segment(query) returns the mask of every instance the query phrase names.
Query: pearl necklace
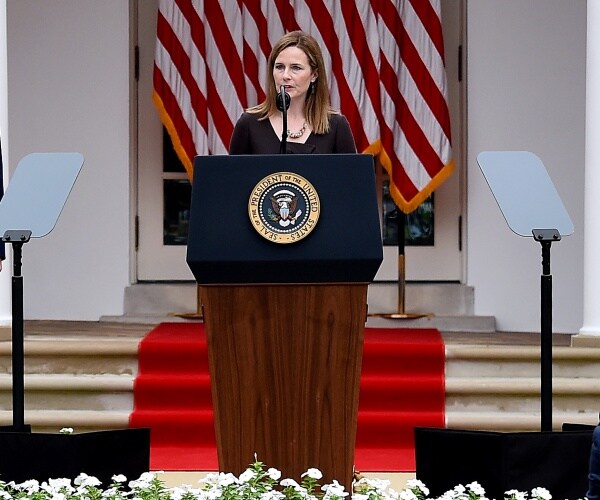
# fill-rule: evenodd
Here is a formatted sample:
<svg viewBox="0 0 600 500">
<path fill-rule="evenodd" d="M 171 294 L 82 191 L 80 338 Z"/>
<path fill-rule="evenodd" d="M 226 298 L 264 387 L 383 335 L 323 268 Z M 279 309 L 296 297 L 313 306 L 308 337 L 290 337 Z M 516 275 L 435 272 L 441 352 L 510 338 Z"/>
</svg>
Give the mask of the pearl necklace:
<svg viewBox="0 0 600 500">
<path fill-rule="evenodd" d="M 287 136 L 290 138 L 295 139 L 301 138 L 306 130 L 306 122 L 304 122 L 302 127 L 301 128 L 301 129 L 296 132 L 291 132 L 288 128 L 287 132 Z"/>
</svg>

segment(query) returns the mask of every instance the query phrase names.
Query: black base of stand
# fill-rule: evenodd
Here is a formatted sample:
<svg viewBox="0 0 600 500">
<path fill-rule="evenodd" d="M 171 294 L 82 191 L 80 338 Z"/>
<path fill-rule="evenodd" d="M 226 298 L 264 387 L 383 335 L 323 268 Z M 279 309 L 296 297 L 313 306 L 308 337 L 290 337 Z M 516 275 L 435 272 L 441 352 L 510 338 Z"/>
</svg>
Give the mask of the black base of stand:
<svg viewBox="0 0 600 500">
<path fill-rule="evenodd" d="M 4 482 L 13 481 L 19 483 L 29 480 L 45 481 L 49 479 L 68 478 L 73 480 L 83 472 L 100 480 L 106 488 L 111 484 L 113 475 L 122 474 L 131 480 L 150 470 L 150 429 L 120 429 L 77 434 L 4 432 L 0 432 L 0 475 Z"/>
<path fill-rule="evenodd" d="M 527 492 L 536 487 L 546 487 L 555 499 L 583 498 L 587 490 L 590 450 L 593 427 L 567 432 L 500 432 L 423 428 L 415 428 L 416 476 L 430 488 L 431 498 L 436 497 L 460 484 L 465 485 L 475 480 L 485 488 L 487 498 L 505 498 L 505 492 L 511 489 Z"/>
</svg>

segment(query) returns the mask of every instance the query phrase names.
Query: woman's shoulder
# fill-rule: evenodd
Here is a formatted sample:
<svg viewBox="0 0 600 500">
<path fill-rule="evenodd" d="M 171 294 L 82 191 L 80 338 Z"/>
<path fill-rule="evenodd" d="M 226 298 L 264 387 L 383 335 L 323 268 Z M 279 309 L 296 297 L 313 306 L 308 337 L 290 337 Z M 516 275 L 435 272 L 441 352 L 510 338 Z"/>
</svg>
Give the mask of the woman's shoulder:
<svg viewBox="0 0 600 500">
<path fill-rule="evenodd" d="M 335 138 L 335 143 L 334 152 L 339 153 L 356 153 L 356 146 L 350 125 L 348 121 L 344 115 L 338 112 L 334 112 L 329 114 L 330 136 Z"/>
<path fill-rule="evenodd" d="M 338 126 L 341 124 L 346 124 L 349 122 L 348 121 L 344 115 L 337 111 L 333 111 L 329 113 L 329 118 L 330 126 Z"/>
<path fill-rule="evenodd" d="M 244 111 L 238 120 L 239 125 L 249 126 L 262 124 L 266 121 L 268 124 L 268 120 L 263 119 L 259 114 L 249 111 Z"/>
<path fill-rule="evenodd" d="M 249 123 L 258 121 L 258 116 L 254 113 L 252 113 L 247 111 L 243 111 L 238 121 L 244 123 Z"/>
</svg>

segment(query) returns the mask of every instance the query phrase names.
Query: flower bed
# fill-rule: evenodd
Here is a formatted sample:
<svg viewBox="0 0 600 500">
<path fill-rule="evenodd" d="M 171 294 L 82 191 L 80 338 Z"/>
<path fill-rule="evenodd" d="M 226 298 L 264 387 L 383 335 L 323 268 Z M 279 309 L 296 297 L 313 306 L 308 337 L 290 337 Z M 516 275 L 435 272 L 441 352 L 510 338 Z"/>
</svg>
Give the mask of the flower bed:
<svg viewBox="0 0 600 500">
<path fill-rule="evenodd" d="M 17 499 L 28 500 L 305 500 L 341 500 L 347 497 L 353 500 L 429 500 L 429 489 L 419 480 L 409 480 L 405 489 L 398 491 L 391 489 L 389 481 L 365 478 L 355 480 L 352 493 L 347 492 L 338 482 L 320 486 L 319 481 L 322 476 L 318 469 L 310 469 L 303 474 L 300 483 L 288 478 L 282 478 L 279 470 L 267 467 L 257 460 L 249 468 L 238 477 L 227 473 L 208 473 L 196 486 L 186 485 L 168 488 L 160 478 L 161 473 L 144 473 L 137 479 L 128 481 L 124 475 L 113 475 L 111 484 L 104 488 L 98 479 L 83 473 L 74 480 L 57 478 L 42 482 L 31 480 L 18 484 L 0 481 L 0 499 L 9 500 Z M 440 496 L 439 500 L 486 500 L 485 490 L 477 483 L 471 483 L 465 486 L 459 485 Z M 506 491 L 504 500 L 551 500 L 551 495 L 545 488 L 534 488 L 531 492 Z"/>
</svg>

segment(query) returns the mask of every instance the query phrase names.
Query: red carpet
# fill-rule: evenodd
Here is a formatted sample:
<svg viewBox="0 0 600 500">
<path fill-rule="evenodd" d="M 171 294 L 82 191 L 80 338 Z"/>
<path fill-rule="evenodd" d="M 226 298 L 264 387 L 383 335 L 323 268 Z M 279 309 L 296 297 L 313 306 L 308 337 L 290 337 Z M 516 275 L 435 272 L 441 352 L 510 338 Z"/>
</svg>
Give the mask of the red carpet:
<svg viewBox="0 0 600 500">
<path fill-rule="evenodd" d="M 366 328 L 365 333 L 355 460 L 357 470 L 382 472 L 415 471 L 414 442 L 413 430 L 415 426 L 443 427 L 445 400 L 444 374 L 445 364 L 443 343 L 439 331 L 432 329 L 382 329 Z M 164 323 L 152 330 L 141 342 L 139 348 L 139 370 L 134 389 L 134 410 L 130 418 L 130 427 L 151 427 L 151 470 L 218 470 L 208 369 L 208 358 L 204 327 L 201 323 Z"/>
</svg>

